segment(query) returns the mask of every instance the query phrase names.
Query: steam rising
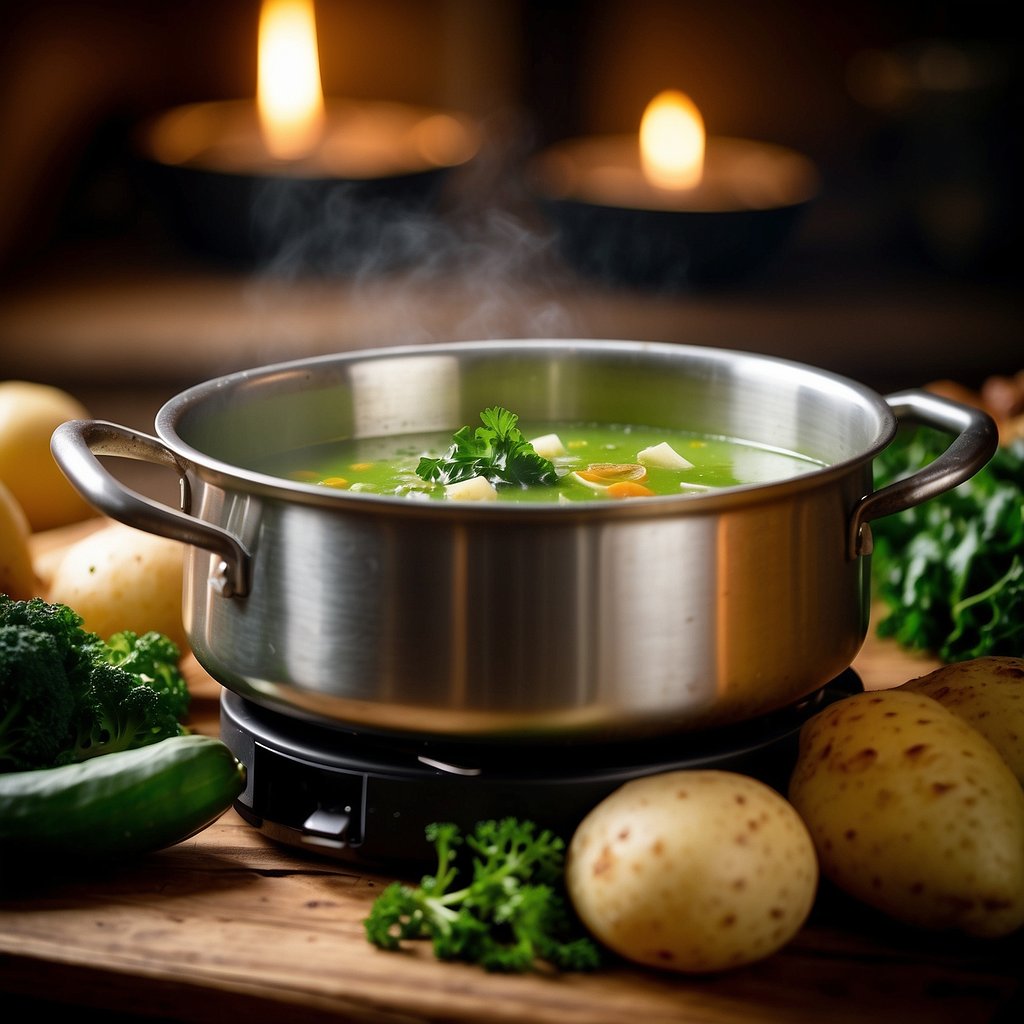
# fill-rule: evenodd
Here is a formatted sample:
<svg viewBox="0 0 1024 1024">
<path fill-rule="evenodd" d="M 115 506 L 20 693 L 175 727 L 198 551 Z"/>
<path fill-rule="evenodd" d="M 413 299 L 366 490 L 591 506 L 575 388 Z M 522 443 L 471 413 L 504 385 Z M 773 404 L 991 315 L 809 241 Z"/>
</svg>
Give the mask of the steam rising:
<svg viewBox="0 0 1024 1024">
<path fill-rule="evenodd" d="M 333 292 L 339 297 L 339 338 L 359 331 L 358 347 L 467 339 L 570 336 L 578 333 L 560 299 L 568 276 L 557 260 L 555 235 L 517 184 L 523 176 L 507 169 L 517 157 L 506 140 L 515 136 L 505 124 L 501 132 L 504 144 L 487 146 L 470 164 L 433 176 L 377 182 L 313 182 L 282 178 L 265 180 L 253 197 L 252 241 L 262 263 L 248 290 L 249 302 L 275 318 L 277 342 L 287 357 L 309 354 L 308 317 L 289 317 L 279 300 L 287 287 L 315 288 L 319 300 Z M 350 346 L 330 343 L 330 325 L 321 325 L 327 350 Z"/>
</svg>

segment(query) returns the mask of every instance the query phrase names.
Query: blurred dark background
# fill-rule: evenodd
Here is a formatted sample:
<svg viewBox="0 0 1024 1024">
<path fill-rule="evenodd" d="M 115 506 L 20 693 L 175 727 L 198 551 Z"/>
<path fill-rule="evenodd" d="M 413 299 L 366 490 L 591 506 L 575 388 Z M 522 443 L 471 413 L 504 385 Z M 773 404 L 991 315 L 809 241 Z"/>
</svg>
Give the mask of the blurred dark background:
<svg viewBox="0 0 1024 1024">
<path fill-rule="evenodd" d="M 1021 45 L 1011 5 L 977 0 L 970 3 L 629 0 L 319 0 L 316 13 L 325 94 L 450 107 L 480 118 L 500 159 L 483 185 L 477 255 L 464 263 L 458 283 L 415 273 L 375 280 L 269 280 L 256 268 L 225 267 L 184 249 L 139 180 L 135 132 L 145 117 L 184 102 L 251 96 L 255 91 L 257 0 L 183 0 L 142 4 L 125 0 L 38 0 L 0 7 L 0 364 L 4 377 L 34 377 L 67 386 L 106 411 L 147 420 L 152 405 L 182 385 L 280 356 L 388 343 L 531 334 L 636 337 L 749 349 L 795 358 L 856 377 L 881 390 L 952 377 L 974 387 L 991 373 L 1012 373 L 1024 366 L 1021 326 Z M 822 192 L 782 251 L 754 279 L 711 293 L 653 294 L 598 286 L 551 267 L 546 245 L 530 225 L 489 218 L 529 153 L 571 135 L 635 131 L 647 100 L 669 86 L 691 94 L 710 132 L 791 145 L 816 161 Z"/>
</svg>

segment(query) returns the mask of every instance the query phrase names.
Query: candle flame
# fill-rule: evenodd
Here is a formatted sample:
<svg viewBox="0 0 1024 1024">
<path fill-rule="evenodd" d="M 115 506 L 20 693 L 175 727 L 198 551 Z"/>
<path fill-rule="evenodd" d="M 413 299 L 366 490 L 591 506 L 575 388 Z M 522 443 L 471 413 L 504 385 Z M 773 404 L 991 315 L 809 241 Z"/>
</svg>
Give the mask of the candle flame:
<svg viewBox="0 0 1024 1024">
<path fill-rule="evenodd" d="M 324 98 L 321 84 L 313 0 L 263 0 L 259 23 L 257 103 L 264 142 L 273 157 L 283 160 L 294 160 L 306 156 L 315 149 L 323 134 L 325 118 Z"/>
<path fill-rule="evenodd" d="M 685 189 L 697 187 L 702 179 L 705 147 L 705 133 L 703 121 L 699 111 L 688 96 L 676 90 L 666 90 L 657 95 L 647 106 L 640 125 L 640 145 L 641 161 L 645 177 L 654 186 L 667 189 Z"/>
</svg>

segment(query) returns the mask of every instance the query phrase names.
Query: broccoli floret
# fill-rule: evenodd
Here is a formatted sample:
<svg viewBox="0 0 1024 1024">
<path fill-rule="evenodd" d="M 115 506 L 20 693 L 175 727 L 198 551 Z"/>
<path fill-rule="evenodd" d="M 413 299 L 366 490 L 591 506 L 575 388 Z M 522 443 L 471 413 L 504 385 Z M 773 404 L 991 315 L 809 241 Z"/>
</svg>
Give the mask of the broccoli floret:
<svg viewBox="0 0 1024 1024">
<path fill-rule="evenodd" d="M 77 762 L 111 752 L 136 748 L 181 734 L 184 730 L 167 698 L 150 687 L 139 683 L 132 674 L 106 662 L 98 661 L 93 667 L 73 746 L 61 755 L 61 762 Z"/>
<path fill-rule="evenodd" d="M 0 771 L 49 767 L 83 760 L 105 753 L 139 747 L 186 732 L 182 724 L 188 709 L 188 687 L 178 668 L 179 650 L 164 634 L 117 634 L 113 647 L 83 628 L 83 619 L 68 606 L 35 598 L 19 602 L 0 594 L 0 629 L 11 631 L 9 661 L 17 657 L 18 671 L 0 674 L 4 697 L 0 703 L 0 724 L 11 722 L 10 744 L 0 743 Z M 14 723 L 32 720 L 32 729 L 14 728 Z M 7 675 L 18 683 L 9 685 Z"/>
<path fill-rule="evenodd" d="M 185 678 L 179 667 L 181 652 L 177 645 L 167 636 L 156 631 L 151 631 L 141 634 L 126 630 L 113 635 L 97 649 L 96 653 L 112 664 L 134 675 L 138 681 L 147 685 L 163 695 L 179 720 L 187 716 L 190 704 L 190 695 Z"/>
<path fill-rule="evenodd" d="M 9 625 L 0 627 L 0 771 L 19 771 L 51 766 L 66 745 L 76 702 L 54 637 L 38 630 Z"/>
<path fill-rule="evenodd" d="M 96 634 L 87 634 L 82 628 L 82 618 L 70 607 L 57 603 L 51 604 L 38 597 L 25 600 L 16 600 L 0 593 L 0 626 L 26 626 L 51 635 L 60 643 L 63 653 L 80 646 Z"/>
<path fill-rule="evenodd" d="M 32 630 L 49 635 L 56 644 L 56 652 L 62 663 L 73 689 L 84 689 L 87 684 L 89 669 L 94 657 L 89 650 L 90 646 L 101 641 L 98 635 L 84 630 L 82 617 L 67 605 L 47 602 L 40 598 L 17 601 L 5 595 L 0 595 L 0 627 L 9 626 Z"/>
</svg>

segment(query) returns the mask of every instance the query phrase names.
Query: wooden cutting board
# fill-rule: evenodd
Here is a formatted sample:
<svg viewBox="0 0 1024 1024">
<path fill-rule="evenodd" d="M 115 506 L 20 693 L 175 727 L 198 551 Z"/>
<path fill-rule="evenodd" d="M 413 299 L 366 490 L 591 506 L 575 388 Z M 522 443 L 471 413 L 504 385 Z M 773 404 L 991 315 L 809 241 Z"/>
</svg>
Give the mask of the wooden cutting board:
<svg viewBox="0 0 1024 1024">
<path fill-rule="evenodd" d="M 881 918 L 823 885 L 810 920 L 788 947 L 766 960 L 724 975 L 690 978 L 614 963 L 597 974 L 492 975 L 472 966 L 437 962 L 425 946 L 397 954 L 376 950 L 364 938 L 362 922 L 373 900 L 390 878 L 275 844 L 230 811 L 195 838 L 111 872 L 84 876 L 70 859 L 64 870 L 41 879 L 0 877 L 0 986 L 4 1021 L 30 1019 L 42 998 L 103 1010 L 103 1021 L 114 1024 L 110 1011 L 156 1018 L 221 1024 L 227 1018 L 251 1024 L 316 1024 L 333 1021 L 397 1024 L 507 1021 L 537 1024 L 621 1024 L 625 1021 L 690 1024 L 980 1024 L 1024 1019 L 1020 981 L 1024 959 L 1024 933 L 993 942 L 917 932 Z M 936 665 L 871 637 L 854 665 L 868 688 L 891 687 Z M 190 656 L 184 663 L 193 694 L 193 722 L 196 730 L 216 734 L 219 687 Z M 58 553 L 72 533 L 37 540 L 37 551 Z"/>
</svg>

